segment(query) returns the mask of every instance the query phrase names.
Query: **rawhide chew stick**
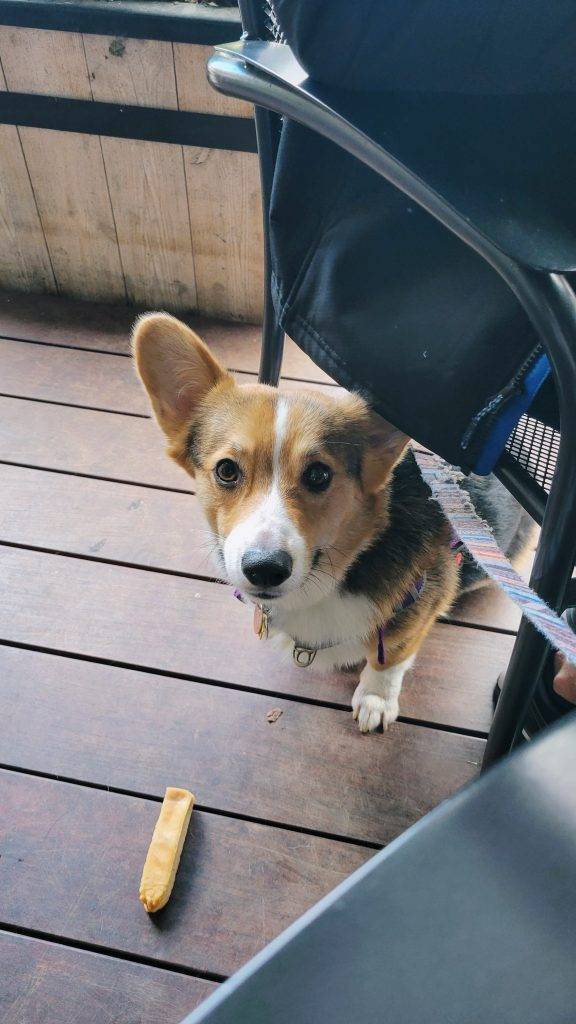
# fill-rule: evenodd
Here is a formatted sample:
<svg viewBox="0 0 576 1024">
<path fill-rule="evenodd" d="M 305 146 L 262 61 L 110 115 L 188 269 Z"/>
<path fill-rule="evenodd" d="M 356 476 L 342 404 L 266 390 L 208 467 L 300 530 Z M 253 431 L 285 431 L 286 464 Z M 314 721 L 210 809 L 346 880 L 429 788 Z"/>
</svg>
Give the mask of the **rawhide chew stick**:
<svg viewBox="0 0 576 1024">
<path fill-rule="evenodd" d="M 188 790 L 168 787 L 166 792 L 148 851 L 140 884 L 139 897 L 145 908 L 150 913 L 156 912 L 166 905 L 171 895 L 195 799 L 194 795 Z"/>
</svg>

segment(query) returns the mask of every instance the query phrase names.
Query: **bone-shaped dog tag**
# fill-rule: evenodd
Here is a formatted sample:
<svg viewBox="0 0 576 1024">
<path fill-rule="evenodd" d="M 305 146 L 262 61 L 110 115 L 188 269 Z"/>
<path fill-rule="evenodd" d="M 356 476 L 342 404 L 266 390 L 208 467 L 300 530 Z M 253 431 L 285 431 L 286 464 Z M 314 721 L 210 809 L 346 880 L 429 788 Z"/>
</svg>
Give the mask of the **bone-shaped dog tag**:
<svg viewBox="0 0 576 1024">
<path fill-rule="evenodd" d="M 268 636 L 268 615 L 261 606 L 256 606 L 254 610 L 254 616 L 253 625 L 254 631 L 260 640 L 266 639 Z"/>
</svg>

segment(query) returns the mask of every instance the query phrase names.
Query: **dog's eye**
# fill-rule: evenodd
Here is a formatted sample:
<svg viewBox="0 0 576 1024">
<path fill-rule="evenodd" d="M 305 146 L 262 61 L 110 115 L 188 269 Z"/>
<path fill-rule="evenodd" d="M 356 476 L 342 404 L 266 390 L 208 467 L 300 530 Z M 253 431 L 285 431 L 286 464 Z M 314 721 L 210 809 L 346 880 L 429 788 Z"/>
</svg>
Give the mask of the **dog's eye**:
<svg viewBox="0 0 576 1024">
<path fill-rule="evenodd" d="M 302 482 L 306 488 L 312 492 L 317 493 L 327 490 L 331 482 L 333 475 L 331 468 L 326 464 L 319 462 L 315 462 L 307 467 L 302 476 Z"/>
<path fill-rule="evenodd" d="M 216 466 L 214 471 L 218 482 L 225 486 L 232 486 L 239 481 L 241 474 L 240 468 L 236 462 L 228 458 L 226 458 L 219 461 Z"/>
</svg>

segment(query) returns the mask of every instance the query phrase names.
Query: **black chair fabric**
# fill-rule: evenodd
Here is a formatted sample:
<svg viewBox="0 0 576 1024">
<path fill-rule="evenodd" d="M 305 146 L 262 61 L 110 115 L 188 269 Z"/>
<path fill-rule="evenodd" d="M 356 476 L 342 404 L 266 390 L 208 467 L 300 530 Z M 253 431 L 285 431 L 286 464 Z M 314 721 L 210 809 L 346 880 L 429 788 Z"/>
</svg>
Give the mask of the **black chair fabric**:
<svg viewBox="0 0 576 1024">
<path fill-rule="evenodd" d="M 495 423 L 514 402 L 516 420 L 532 398 L 524 390 L 525 374 L 539 357 L 539 342 L 522 308 L 497 273 L 463 243 L 383 179 L 330 142 L 289 121 L 283 127 L 271 201 L 270 226 L 275 306 L 283 328 L 310 356 L 343 386 L 362 391 L 379 413 L 420 442 L 466 470 L 490 471 L 505 441 L 505 435 L 482 469 L 480 462 Z"/>
<path fill-rule="evenodd" d="M 511 757 L 433 812 L 388 847 L 262 953 L 189 1018 L 187 1024 L 352 1024 L 355 1020 L 367 1024 L 449 1024 L 573 1024 L 576 988 L 573 956 L 576 922 L 576 713 Z"/>
<path fill-rule="evenodd" d="M 541 348 L 525 313 L 496 272 L 412 202 L 338 147 L 295 123 L 284 122 L 275 175 L 270 217 L 274 299 L 281 325 L 312 358 L 345 387 L 359 389 L 382 415 L 465 471 L 487 472 L 494 467 L 507 437 L 547 376 L 544 360 L 534 372 Z M 285 40 L 313 80 L 308 89 L 382 146 L 464 216 L 498 249 L 530 268 L 570 272 L 576 268 L 576 147 L 573 142 L 576 113 L 575 9 L 570 0 L 429 0 L 413 5 L 400 0 L 273 0 L 274 13 Z M 548 385 L 545 403 L 548 421 L 557 422 L 555 395 Z"/>
<path fill-rule="evenodd" d="M 482 95 L 552 94 L 576 90 L 576 64 L 574 60 L 574 42 L 576 38 L 576 8 L 571 0 L 411 0 L 274 0 L 273 4 L 280 27 L 303 67 L 313 78 L 340 88 L 366 90 L 401 90 L 440 93 L 446 92 Z"/>
</svg>

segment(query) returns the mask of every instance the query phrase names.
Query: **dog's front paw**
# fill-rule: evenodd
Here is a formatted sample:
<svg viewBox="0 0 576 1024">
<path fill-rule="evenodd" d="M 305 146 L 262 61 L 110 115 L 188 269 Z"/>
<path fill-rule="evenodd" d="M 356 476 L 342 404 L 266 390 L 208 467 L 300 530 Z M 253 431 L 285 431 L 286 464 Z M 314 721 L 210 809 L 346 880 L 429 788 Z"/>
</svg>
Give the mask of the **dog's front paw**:
<svg viewBox="0 0 576 1024">
<path fill-rule="evenodd" d="M 353 696 L 352 703 L 353 717 L 357 721 L 361 732 L 366 733 L 374 731 L 381 725 L 385 731 L 390 724 L 395 721 L 399 713 L 399 706 L 397 698 L 385 698 L 375 693 L 367 691 L 360 682 Z"/>
</svg>

